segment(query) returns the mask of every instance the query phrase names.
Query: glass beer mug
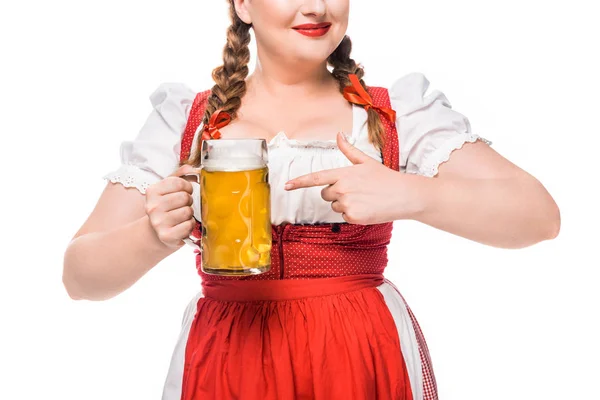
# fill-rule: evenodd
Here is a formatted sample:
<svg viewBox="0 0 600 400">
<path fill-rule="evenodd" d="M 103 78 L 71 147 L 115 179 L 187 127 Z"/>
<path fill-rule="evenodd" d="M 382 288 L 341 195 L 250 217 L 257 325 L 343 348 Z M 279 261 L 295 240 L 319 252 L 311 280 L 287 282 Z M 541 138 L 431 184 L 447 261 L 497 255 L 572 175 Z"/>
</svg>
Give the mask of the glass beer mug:
<svg viewBox="0 0 600 400">
<path fill-rule="evenodd" d="M 200 240 L 200 249 L 202 261 L 202 271 L 209 274 L 224 275 L 254 275 L 269 271 L 271 266 L 271 249 L 272 245 L 270 191 L 268 180 L 268 151 L 265 139 L 207 139 L 202 142 L 201 164 L 197 173 L 181 176 L 188 181 L 190 176 L 200 187 L 199 199 L 202 228 Z M 193 234 L 184 241 L 195 246 Z"/>
</svg>

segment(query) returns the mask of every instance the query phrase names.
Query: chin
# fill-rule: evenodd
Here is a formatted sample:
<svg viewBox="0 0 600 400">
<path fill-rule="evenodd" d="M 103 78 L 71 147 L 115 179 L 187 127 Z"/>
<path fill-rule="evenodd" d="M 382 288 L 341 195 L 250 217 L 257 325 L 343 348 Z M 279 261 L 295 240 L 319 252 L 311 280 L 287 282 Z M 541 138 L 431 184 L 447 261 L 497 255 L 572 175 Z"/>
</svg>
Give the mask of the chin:
<svg viewBox="0 0 600 400">
<path fill-rule="evenodd" d="M 280 62 L 289 65 L 301 64 L 310 65 L 312 64 L 317 65 L 325 62 L 334 51 L 342 40 L 343 36 L 336 32 L 332 35 L 332 32 L 321 38 L 310 38 L 302 36 L 295 32 L 290 35 L 283 36 L 278 40 L 274 41 L 268 39 L 264 40 L 269 43 L 265 48 L 266 51 L 279 58 Z"/>
<path fill-rule="evenodd" d="M 293 55 L 294 61 L 299 62 L 305 64 L 312 64 L 317 65 L 327 61 L 330 54 L 329 52 L 325 53 L 325 52 L 317 54 L 314 53 L 298 54 Z"/>
<path fill-rule="evenodd" d="M 290 54 L 291 58 L 301 62 L 319 64 L 325 62 L 336 48 L 330 43 L 313 43 L 307 44 L 302 44 L 298 46 L 294 49 L 293 53 Z"/>
</svg>

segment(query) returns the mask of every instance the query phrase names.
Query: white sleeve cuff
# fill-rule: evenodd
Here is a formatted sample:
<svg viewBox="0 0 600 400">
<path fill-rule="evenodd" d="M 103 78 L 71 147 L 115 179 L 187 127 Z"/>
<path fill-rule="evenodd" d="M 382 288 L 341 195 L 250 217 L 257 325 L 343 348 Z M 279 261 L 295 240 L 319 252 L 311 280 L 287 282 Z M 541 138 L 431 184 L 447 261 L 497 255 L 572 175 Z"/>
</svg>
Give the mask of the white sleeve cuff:
<svg viewBox="0 0 600 400">
<path fill-rule="evenodd" d="M 433 177 L 438 174 L 438 169 L 441 164 L 449 160 L 452 153 L 454 151 L 462 148 L 465 143 L 472 143 L 478 140 L 480 140 L 489 145 L 492 145 L 491 141 L 471 132 L 467 132 L 462 134 L 450 137 L 438 145 L 440 146 L 428 154 L 423 158 L 418 166 L 411 163 L 407 164 L 406 172 L 425 176 L 429 177 Z"/>
<path fill-rule="evenodd" d="M 161 177 L 152 172 L 144 170 L 134 165 L 122 164 L 118 169 L 105 175 L 102 179 L 109 180 L 113 183 L 119 183 L 128 188 L 130 187 L 134 187 L 139 190 L 144 195 L 148 186 L 161 180 Z"/>
</svg>

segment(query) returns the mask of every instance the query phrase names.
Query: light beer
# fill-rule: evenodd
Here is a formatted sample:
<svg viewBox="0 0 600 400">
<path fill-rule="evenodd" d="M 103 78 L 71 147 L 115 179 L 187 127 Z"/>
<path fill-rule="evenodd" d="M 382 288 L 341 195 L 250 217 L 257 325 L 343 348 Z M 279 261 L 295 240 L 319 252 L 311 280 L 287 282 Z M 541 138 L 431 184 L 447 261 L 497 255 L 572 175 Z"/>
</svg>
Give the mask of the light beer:
<svg viewBox="0 0 600 400">
<path fill-rule="evenodd" d="M 202 270 L 208 274 L 231 275 L 247 275 L 263 273 L 270 269 L 272 240 L 270 206 L 270 189 L 268 181 L 268 167 L 254 163 L 239 163 L 240 160 L 230 159 L 225 169 L 221 161 L 210 166 L 204 165 L 200 172 L 200 193 L 202 229 Z"/>
</svg>

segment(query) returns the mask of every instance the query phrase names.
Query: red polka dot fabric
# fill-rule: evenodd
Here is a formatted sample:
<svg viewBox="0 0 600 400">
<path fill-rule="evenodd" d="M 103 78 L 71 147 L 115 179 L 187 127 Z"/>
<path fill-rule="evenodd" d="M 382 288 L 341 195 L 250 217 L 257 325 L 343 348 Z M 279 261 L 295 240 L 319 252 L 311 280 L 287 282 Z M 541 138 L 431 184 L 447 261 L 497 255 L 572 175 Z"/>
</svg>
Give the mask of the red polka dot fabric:
<svg viewBox="0 0 600 400">
<path fill-rule="evenodd" d="M 195 132 L 198 127 L 202 122 L 204 113 L 206 107 L 206 103 L 212 91 L 208 90 L 207 91 L 201 92 L 197 94 L 192 105 L 190 112 L 182 138 L 180 156 L 180 161 L 186 160 L 189 156 L 191 152 L 191 148 Z"/>
<path fill-rule="evenodd" d="M 381 117 L 381 120 L 384 126 L 386 136 L 382 152 L 383 164 L 399 172 L 399 156 L 400 152 L 399 150 L 400 146 L 395 123 L 391 122 L 387 118 Z M 391 108 L 391 103 L 387 89 L 383 88 L 373 87 L 368 91 L 372 98 L 374 104 L 379 107 Z"/>
</svg>

